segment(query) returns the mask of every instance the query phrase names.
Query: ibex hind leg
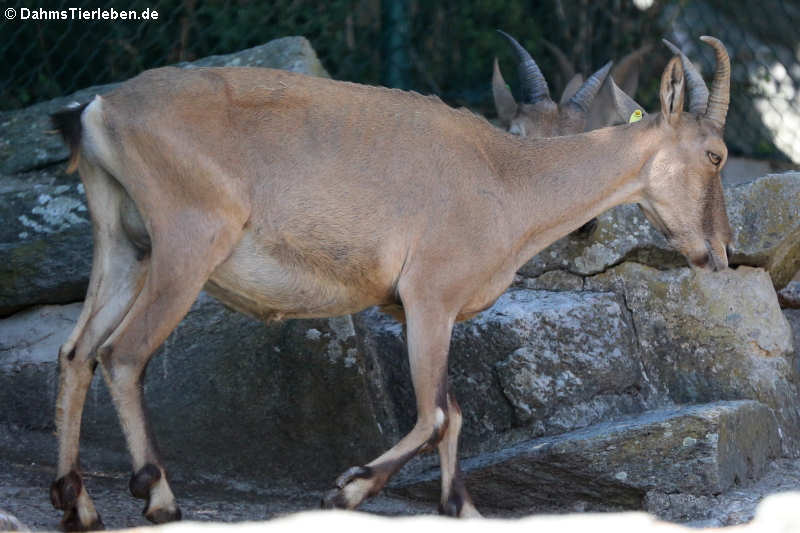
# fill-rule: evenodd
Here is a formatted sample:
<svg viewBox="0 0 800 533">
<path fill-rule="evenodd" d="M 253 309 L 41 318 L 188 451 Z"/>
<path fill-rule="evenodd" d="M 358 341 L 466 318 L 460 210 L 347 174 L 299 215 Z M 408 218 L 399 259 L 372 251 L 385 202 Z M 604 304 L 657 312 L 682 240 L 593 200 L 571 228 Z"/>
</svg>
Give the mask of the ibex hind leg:
<svg viewBox="0 0 800 533">
<path fill-rule="evenodd" d="M 155 236 L 143 287 L 132 306 L 120 324 L 98 350 L 98 357 L 124 432 L 132 459 L 133 473 L 130 483 L 130 491 L 136 497 L 148 500 L 143 513 L 151 522 L 160 523 L 180 519 L 181 515 L 158 453 L 156 442 L 148 423 L 142 397 L 142 383 L 145 369 L 153 353 L 186 314 L 214 268 L 228 255 L 241 230 L 241 224 L 234 228 L 201 224 L 196 220 L 170 220 L 180 231 L 163 224 L 157 218 L 151 222 Z"/>
<path fill-rule="evenodd" d="M 446 397 L 447 375 L 447 359 L 454 314 L 437 305 L 416 305 L 414 295 L 402 294 L 406 316 L 410 366 L 417 403 L 417 421 L 413 429 L 393 447 L 376 459 L 363 466 L 353 467 L 340 476 L 336 483 L 337 488 L 327 494 L 322 503 L 323 507 L 330 508 L 334 507 L 352 509 L 356 507 L 365 499 L 378 493 L 396 471 L 417 454 L 435 449 L 447 431 L 448 423 L 448 410 Z"/>
<path fill-rule="evenodd" d="M 80 163 L 80 173 L 84 183 L 92 221 L 94 241 L 93 264 L 87 296 L 80 316 L 71 334 L 59 351 L 59 388 L 56 406 L 55 421 L 58 437 L 58 457 L 57 476 L 51 487 L 51 499 L 55 507 L 64 511 L 62 526 L 65 530 L 85 530 L 102 528 L 102 522 L 87 491 L 80 474 L 79 459 L 79 442 L 82 414 L 86 395 L 96 367 L 96 350 L 120 322 L 133 303 L 143 283 L 148 260 L 138 258 L 139 254 L 124 234 L 118 214 L 118 208 L 125 194 L 121 186 L 107 173 L 84 158 Z"/>
</svg>

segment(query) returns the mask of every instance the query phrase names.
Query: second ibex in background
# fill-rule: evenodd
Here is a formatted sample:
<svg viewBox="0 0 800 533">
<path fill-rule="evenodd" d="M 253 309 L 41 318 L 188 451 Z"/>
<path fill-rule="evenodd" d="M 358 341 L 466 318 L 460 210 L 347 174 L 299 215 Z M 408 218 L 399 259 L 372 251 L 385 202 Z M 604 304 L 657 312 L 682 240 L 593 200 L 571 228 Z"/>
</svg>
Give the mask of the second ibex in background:
<svg viewBox="0 0 800 533">
<path fill-rule="evenodd" d="M 496 57 L 494 61 L 492 88 L 495 106 L 500 124 L 514 134 L 535 138 L 542 138 L 576 134 L 604 127 L 627 123 L 632 113 L 644 109 L 629 96 L 637 88 L 638 64 L 649 47 L 645 46 L 627 56 L 612 70 L 612 62 L 608 63 L 584 81 L 582 75 L 574 73 L 562 52 L 552 44 L 547 43 L 558 59 L 564 75 L 569 80 L 558 103 L 552 100 L 548 83 L 532 56 L 514 38 L 503 31 L 499 31 L 510 43 L 516 56 L 521 98 L 519 102 L 515 100 L 502 75 Z M 620 89 L 614 81 L 615 75 L 623 79 L 626 90 Z"/>
<path fill-rule="evenodd" d="M 492 126 L 484 119 L 416 94 L 257 68 L 190 69 L 165 68 L 148 71 L 84 105 L 56 114 L 53 120 L 71 148 L 71 166 L 80 169 L 93 224 L 94 261 L 87 297 L 75 328 L 59 351 L 60 381 L 56 412 L 59 446 L 57 477 L 50 490 L 53 504 L 64 511 L 64 528 L 83 529 L 102 525 L 82 479 L 78 459 L 80 425 L 85 396 L 99 362 L 121 420 L 133 463 L 130 492 L 146 500 L 145 517 L 157 523 L 181 517 L 145 416 L 141 381 L 151 355 L 182 319 L 203 287 L 232 308 L 263 319 L 329 317 L 377 306 L 407 323 L 407 341 L 418 419 L 412 430 L 382 456 L 342 473 L 324 504 L 351 509 L 379 491 L 399 468 L 418 453 L 436 449 L 440 453 L 442 478 L 440 512 L 456 516 L 477 515 L 456 460 L 462 415 L 448 385 L 447 364 L 452 326 L 488 308 L 510 285 L 518 268 L 551 243 L 614 205 L 638 202 L 655 225 L 695 267 L 717 271 L 727 267 L 726 247 L 731 237 L 719 176 L 727 152 L 722 137 L 729 100 L 730 64 L 725 48 L 716 38 L 704 38 L 716 50 L 717 68 L 710 96 L 683 113 L 684 73 L 678 57 L 669 62 L 660 82 L 661 112 L 635 123 L 574 136 L 545 139 L 522 139 Z"/>
</svg>

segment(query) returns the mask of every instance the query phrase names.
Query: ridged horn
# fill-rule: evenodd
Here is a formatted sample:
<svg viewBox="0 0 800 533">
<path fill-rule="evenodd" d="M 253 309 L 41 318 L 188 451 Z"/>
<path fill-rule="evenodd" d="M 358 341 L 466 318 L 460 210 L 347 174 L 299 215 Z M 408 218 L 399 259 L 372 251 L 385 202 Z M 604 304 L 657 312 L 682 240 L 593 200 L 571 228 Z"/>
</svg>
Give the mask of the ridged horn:
<svg viewBox="0 0 800 533">
<path fill-rule="evenodd" d="M 536 63 L 527 51 L 511 36 L 503 31 L 498 29 L 497 31 L 509 40 L 517 56 L 518 62 L 518 74 L 522 92 L 521 103 L 531 104 L 536 103 L 544 99 L 551 100 L 547 83 L 541 71 Z"/>
<path fill-rule="evenodd" d="M 666 39 L 661 39 L 664 43 L 674 54 L 679 56 L 682 64 L 687 84 L 689 95 L 689 111 L 699 115 L 705 115 L 707 108 L 709 97 L 709 92 L 702 76 L 685 54 L 675 45 Z"/>
<path fill-rule="evenodd" d="M 731 70 L 730 59 L 726 49 L 721 41 L 711 36 L 700 36 L 701 40 L 714 48 L 716 57 L 716 69 L 708 101 L 708 106 L 705 115 L 707 118 L 717 123 L 720 127 L 724 127 L 729 106 L 730 100 L 730 82 Z"/>
<path fill-rule="evenodd" d="M 614 61 L 609 61 L 600 69 L 590 76 L 570 99 L 569 102 L 577 106 L 584 112 L 588 112 L 592 102 L 597 94 L 600 88 L 608 75 Z"/>
</svg>

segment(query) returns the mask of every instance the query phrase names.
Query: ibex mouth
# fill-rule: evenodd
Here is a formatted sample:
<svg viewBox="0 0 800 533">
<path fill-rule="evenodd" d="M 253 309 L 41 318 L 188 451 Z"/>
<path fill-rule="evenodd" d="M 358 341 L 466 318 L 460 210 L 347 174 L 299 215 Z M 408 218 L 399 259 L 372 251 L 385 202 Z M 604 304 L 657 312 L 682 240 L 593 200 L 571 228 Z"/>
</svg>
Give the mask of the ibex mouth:
<svg viewBox="0 0 800 533">
<path fill-rule="evenodd" d="M 705 253 L 698 257 L 691 258 L 690 261 L 691 266 L 703 270 L 708 270 L 714 272 L 718 272 L 727 269 L 728 265 L 728 260 L 726 252 L 723 252 L 722 257 L 715 253 L 714 248 L 709 240 L 705 240 Z"/>
</svg>

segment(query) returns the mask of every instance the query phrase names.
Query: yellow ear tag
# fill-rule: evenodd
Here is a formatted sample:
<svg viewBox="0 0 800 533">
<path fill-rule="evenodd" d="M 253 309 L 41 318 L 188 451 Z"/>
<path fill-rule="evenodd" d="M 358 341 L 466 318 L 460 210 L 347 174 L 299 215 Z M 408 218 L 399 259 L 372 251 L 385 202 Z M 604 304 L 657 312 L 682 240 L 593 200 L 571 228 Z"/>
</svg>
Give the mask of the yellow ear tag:
<svg viewBox="0 0 800 533">
<path fill-rule="evenodd" d="M 641 110 L 637 109 L 631 115 L 629 119 L 629 123 L 632 123 L 640 121 L 643 117 L 643 114 Z"/>
</svg>

